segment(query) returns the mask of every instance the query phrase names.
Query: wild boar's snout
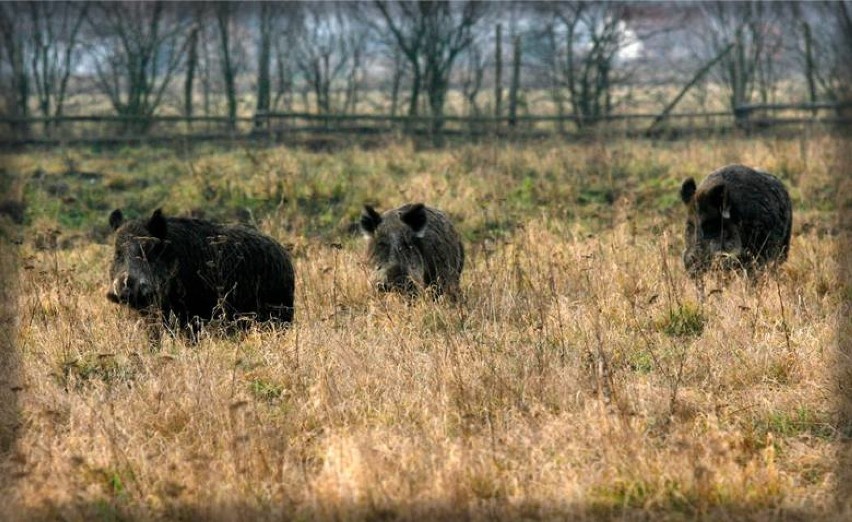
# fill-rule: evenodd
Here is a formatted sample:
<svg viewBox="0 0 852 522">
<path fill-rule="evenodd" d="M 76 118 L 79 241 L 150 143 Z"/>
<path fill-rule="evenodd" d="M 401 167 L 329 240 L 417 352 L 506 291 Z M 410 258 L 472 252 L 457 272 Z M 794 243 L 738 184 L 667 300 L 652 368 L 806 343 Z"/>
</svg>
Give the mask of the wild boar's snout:
<svg viewBox="0 0 852 522">
<path fill-rule="evenodd" d="M 388 268 L 376 279 L 376 287 L 379 291 L 386 292 L 397 291 L 410 292 L 414 292 L 416 288 L 415 282 L 407 270 L 402 265 L 396 265 Z"/>
<path fill-rule="evenodd" d="M 123 274 L 114 279 L 107 293 L 107 298 L 112 302 L 125 304 L 138 303 L 150 303 L 153 296 L 153 288 L 149 281 L 143 277 L 136 277 L 130 274 Z"/>
</svg>

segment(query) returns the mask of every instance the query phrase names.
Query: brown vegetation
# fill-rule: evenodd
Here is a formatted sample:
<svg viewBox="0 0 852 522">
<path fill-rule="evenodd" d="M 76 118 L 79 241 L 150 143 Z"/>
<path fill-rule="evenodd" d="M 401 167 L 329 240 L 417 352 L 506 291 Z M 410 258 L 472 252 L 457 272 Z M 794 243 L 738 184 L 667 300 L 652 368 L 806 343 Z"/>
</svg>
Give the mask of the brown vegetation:
<svg viewBox="0 0 852 522">
<path fill-rule="evenodd" d="M 38 168 L 49 178 L 66 179 L 77 202 L 59 203 L 31 178 L 25 227 L 5 231 L 2 253 L 19 237 L 17 303 L 12 333 L 20 358 L 19 414 L 22 429 L 0 473 L 4 498 L 0 518 L 122 519 L 274 519 L 577 518 L 680 519 L 702 516 L 769 519 L 824 514 L 832 508 L 835 456 L 845 427 L 835 414 L 836 336 L 850 294 L 839 278 L 835 249 L 850 232 L 834 221 L 835 153 L 849 143 L 823 136 L 790 140 L 588 144 L 486 145 L 420 152 L 399 144 L 380 150 L 316 154 L 283 148 L 175 153 L 144 149 L 117 153 L 69 152 L 87 169 L 105 173 L 104 180 L 82 185 L 62 174 L 62 159 L 54 151 L 5 156 L 11 171 L 27 177 Z M 94 183 L 103 183 L 108 206 L 149 208 L 153 197 L 187 211 L 195 204 L 210 214 L 245 207 L 263 231 L 292 246 L 297 277 L 297 319 L 289 331 L 255 330 L 235 339 L 204 335 L 196 346 L 169 339 L 160 352 L 148 352 L 144 327 L 103 298 L 111 250 L 92 230 L 100 225 L 83 206 Z M 753 283 L 736 277 L 710 283 L 704 304 L 681 266 L 683 209 L 677 195 L 680 181 L 735 161 L 776 173 L 790 188 L 797 217 L 788 260 L 776 276 Z M 377 294 L 369 287 L 361 238 L 349 233 L 367 194 L 377 201 L 418 200 L 445 209 L 465 238 L 467 256 L 460 303 Z M 53 231 L 53 246 L 38 245 L 35 238 Z M 136 186 L 137 177 L 150 174 L 151 187 Z"/>
</svg>

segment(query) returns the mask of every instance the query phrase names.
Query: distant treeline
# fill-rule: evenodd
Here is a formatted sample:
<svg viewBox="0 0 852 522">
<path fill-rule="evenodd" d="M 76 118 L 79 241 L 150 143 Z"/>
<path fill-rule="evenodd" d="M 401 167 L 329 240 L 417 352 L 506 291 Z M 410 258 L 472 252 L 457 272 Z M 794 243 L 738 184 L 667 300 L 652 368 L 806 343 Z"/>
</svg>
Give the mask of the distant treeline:
<svg viewBox="0 0 852 522">
<path fill-rule="evenodd" d="M 28 134 L 37 122 L 65 122 L 68 115 L 115 116 L 136 132 L 147 133 L 162 116 L 180 116 L 188 126 L 196 117 L 223 119 L 226 130 L 238 131 L 242 118 L 263 119 L 256 127 L 271 128 L 269 113 L 324 115 L 326 129 L 341 116 L 374 114 L 410 130 L 426 120 L 426 132 L 439 135 L 453 117 L 466 116 L 467 128 L 505 121 L 509 127 L 529 118 L 552 116 L 560 132 L 567 121 L 577 128 L 636 112 L 654 114 L 653 129 L 679 109 L 695 112 L 727 112 L 738 120 L 744 115 L 734 109 L 752 104 L 833 102 L 842 99 L 852 40 L 852 7 L 849 2 L 708 2 L 696 3 L 596 2 L 496 3 L 472 1 L 436 2 L 370 2 L 312 3 L 20 2 L 0 3 L 0 97 L 16 132 Z"/>
</svg>

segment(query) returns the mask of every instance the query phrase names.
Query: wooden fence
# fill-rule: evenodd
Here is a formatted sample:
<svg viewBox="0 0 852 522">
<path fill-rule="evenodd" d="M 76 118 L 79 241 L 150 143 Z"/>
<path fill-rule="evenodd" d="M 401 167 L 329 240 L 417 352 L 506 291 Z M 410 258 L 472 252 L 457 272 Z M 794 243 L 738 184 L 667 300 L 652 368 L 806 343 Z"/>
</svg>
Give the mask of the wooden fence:
<svg viewBox="0 0 852 522">
<path fill-rule="evenodd" d="M 0 146 L 36 144 L 115 143 L 227 140 L 266 140 L 280 142 L 336 135 L 342 140 L 373 136 L 407 135 L 439 140 L 455 137 L 472 138 L 493 136 L 515 138 L 636 136 L 672 137 L 730 132 L 736 130 L 748 132 L 784 128 L 789 129 L 816 128 L 827 129 L 848 128 L 852 120 L 852 103 L 744 105 L 731 112 L 683 113 L 667 114 L 662 122 L 658 114 L 618 114 L 597 118 L 582 118 L 571 115 L 527 115 L 514 118 L 481 116 L 445 116 L 441 118 L 356 114 L 266 113 L 233 119 L 221 116 L 154 116 L 148 117 L 105 115 L 15 118 L 0 118 Z"/>
</svg>

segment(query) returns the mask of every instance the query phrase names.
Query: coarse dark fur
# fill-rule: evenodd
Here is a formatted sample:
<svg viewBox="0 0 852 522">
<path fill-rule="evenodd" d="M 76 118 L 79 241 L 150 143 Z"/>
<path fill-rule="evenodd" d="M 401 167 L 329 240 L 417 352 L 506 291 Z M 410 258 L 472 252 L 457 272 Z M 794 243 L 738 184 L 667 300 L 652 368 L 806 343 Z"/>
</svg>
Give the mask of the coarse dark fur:
<svg viewBox="0 0 852 522">
<path fill-rule="evenodd" d="M 200 219 L 180 217 L 165 217 L 158 208 L 148 219 L 125 221 L 120 210 L 113 211 L 108 219 L 115 234 L 115 255 L 110 269 L 111 285 L 107 294 L 108 300 L 128 306 L 147 315 L 160 314 L 165 322 L 175 319 L 181 329 L 195 336 L 198 326 L 214 319 L 244 325 L 250 320 L 288 323 L 293 320 L 295 277 L 290 255 L 278 242 L 250 227 L 241 225 L 223 225 Z"/>
<path fill-rule="evenodd" d="M 361 217 L 361 228 L 368 240 L 367 255 L 374 271 L 372 277 L 375 287 L 381 291 L 395 291 L 413 295 L 425 290 L 438 295 L 445 293 L 455 298 L 459 295 L 460 276 L 464 265 L 464 250 L 460 236 L 445 213 L 418 203 L 404 205 L 381 215 L 370 206 L 365 204 Z"/>
<path fill-rule="evenodd" d="M 788 255 L 792 228 L 792 204 L 788 193 L 782 182 L 772 175 L 741 165 L 729 165 L 712 172 L 697 188 L 693 178 L 683 181 L 680 194 L 688 210 L 685 231 L 685 249 L 683 253 L 684 264 L 689 274 L 697 278 L 714 266 L 729 269 L 743 268 L 750 271 L 772 264 L 776 265 L 782 263 Z"/>
</svg>

